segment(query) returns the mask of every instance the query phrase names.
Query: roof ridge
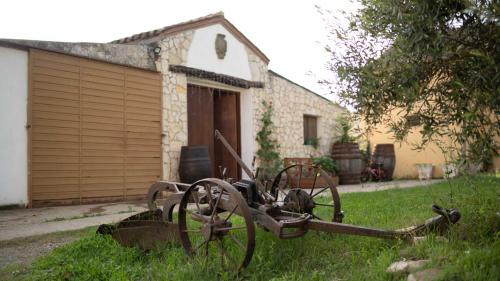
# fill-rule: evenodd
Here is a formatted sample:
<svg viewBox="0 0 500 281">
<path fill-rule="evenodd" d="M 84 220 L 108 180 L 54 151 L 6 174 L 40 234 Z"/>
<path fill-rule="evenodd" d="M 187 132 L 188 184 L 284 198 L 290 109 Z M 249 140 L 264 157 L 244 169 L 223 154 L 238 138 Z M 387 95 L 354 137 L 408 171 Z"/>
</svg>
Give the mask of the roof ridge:
<svg viewBox="0 0 500 281">
<path fill-rule="evenodd" d="M 141 37 L 150 37 L 158 35 L 164 31 L 171 29 L 175 27 L 180 26 L 191 23 L 209 19 L 216 18 L 220 17 L 225 19 L 223 11 L 218 11 L 220 12 L 210 14 L 200 17 L 165 26 L 160 28 L 144 32 L 138 33 L 109 42 L 110 43 L 116 43 L 120 44 L 132 42 L 138 40 L 143 38 Z"/>
<path fill-rule="evenodd" d="M 201 17 L 183 22 L 171 25 L 158 29 L 135 34 L 131 36 L 112 41 L 109 43 L 118 44 L 123 44 L 132 43 L 161 35 L 171 35 L 188 30 L 204 27 L 218 23 L 222 25 L 237 38 L 254 52 L 267 64 L 269 63 L 269 58 L 254 44 L 230 22 L 224 17 L 224 13 L 222 11 L 211 14 Z"/>
</svg>

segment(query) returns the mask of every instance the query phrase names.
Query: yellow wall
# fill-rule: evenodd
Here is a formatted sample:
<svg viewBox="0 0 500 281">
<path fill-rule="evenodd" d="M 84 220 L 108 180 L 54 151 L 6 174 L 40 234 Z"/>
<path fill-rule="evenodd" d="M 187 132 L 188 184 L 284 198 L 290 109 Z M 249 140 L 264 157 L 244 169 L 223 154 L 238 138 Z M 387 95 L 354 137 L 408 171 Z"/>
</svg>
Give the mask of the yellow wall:
<svg viewBox="0 0 500 281">
<path fill-rule="evenodd" d="M 417 127 L 407 136 L 406 142 L 399 143 L 395 141 L 393 135 L 386 126 L 378 126 L 376 130 L 372 130 L 367 136 L 368 140 L 370 141 L 372 154 L 376 144 L 389 143 L 394 143 L 396 163 L 394 174 L 394 178 L 418 178 L 418 173 L 415 164 L 424 163 L 429 163 L 433 165 L 433 178 L 443 178 L 442 166 L 447 160 L 449 161 L 453 159 L 447 159 L 438 146 L 433 143 L 428 144 L 423 150 L 414 150 L 414 144 L 419 144 L 421 141 L 421 137 Z M 493 170 L 500 173 L 500 157 L 495 157 L 493 160 Z M 495 141 L 500 142 L 500 137 L 496 137 Z"/>
<path fill-rule="evenodd" d="M 433 178 L 439 178 L 443 177 L 442 166 L 445 162 L 445 157 L 439 148 L 434 144 L 427 145 L 424 150 L 413 150 L 414 146 L 412 144 L 418 143 L 422 139 L 417 131 L 409 134 L 406 142 L 401 143 L 395 142 L 393 135 L 384 127 L 379 126 L 376 132 L 372 132 L 368 137 L 372 150 L 372 154 L 374 151 L 375 145 L 379 144 L 388 143 L 394 144 L 396 163 L 393 177 L 398 178 L 418 178 L 418 173 L 415 164 L 422 163 L 429 163 L 433 165 Z"/>
</svg>

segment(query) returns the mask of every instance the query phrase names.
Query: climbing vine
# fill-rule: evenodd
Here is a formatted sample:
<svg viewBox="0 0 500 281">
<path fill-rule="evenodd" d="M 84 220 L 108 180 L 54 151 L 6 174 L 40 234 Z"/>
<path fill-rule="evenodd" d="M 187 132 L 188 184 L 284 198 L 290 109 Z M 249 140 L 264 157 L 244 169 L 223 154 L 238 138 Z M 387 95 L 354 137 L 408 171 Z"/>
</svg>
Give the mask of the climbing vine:
<svg viewBox="0 0 500 281">
<path fill-rule="evenodd" d="M 272 104 L 265 101 L 263 101 L 262 104 L 264 108 L 264 112 L 260 120 L 261 129 L 257 134 L 256 138 L 259 148 L 256 153 L 257 157 L 259 161 L 259 178 L 266 180 L 270 180 L 278 171 L 281 166 L 281 161 L 280 156 L 278 151 L 279 147 L 278 143 L 272 136 L 274 125 L 272 119 L 272 115 L 273 109 Z"/>
</svg>

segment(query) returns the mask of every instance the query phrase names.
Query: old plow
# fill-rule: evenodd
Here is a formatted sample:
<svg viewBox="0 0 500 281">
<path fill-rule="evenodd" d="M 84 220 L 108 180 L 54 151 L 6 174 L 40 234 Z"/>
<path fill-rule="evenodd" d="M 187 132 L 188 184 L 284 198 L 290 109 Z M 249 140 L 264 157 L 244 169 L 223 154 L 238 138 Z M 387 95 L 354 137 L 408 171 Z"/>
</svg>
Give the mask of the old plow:
<svg viewBox="0 0 500 281">
<path fill-rule="evenodd" d="M 247 266 L 251 260 L 255 246 L 255 224 L 279 238 L 286 239 L 301 237 L 309 231 L 315 231 L 393 239 L 409 240 L 416 236 L 423 236 L 430 232 L 443 232 L 460 219 L 460 213 L 454 209 L 448 210 L 435 205 L 431 208 L 437 215 L 418 225 L 396 230 L 385 230 L 342 223 L 343 215 L 340 199 L 336 186 L 330 176 L 318 166 L 293 165 L 285 168 L 271 181 L 263 182 L 259 180 L 220 133 L 216 131 L 216 137 L 236 160 L 250 179 L 236 181 L 229 179 L 208 178 L 189 184 L 166 181 L 158 181 L 150 187 L 147 197 L 149 211 L 132 216 L 114 225 L 101 225 L 98 229 L 98 233 L 110 235 L 123 246 L 136 246 L 147 250 L 169 242 L 181 244 L 189 256 L 204 256 L 207 260 L 219 262 L 223 265 L 238 270 Z M 314 175 L 312 189 L 300 189 L 302 174 L 307 172 Z M 299 177 L 292 177 L 299 182 L 293 184 L 300 188 L 290 188 L 291 173 L 298 173 Z"/>
</svg>

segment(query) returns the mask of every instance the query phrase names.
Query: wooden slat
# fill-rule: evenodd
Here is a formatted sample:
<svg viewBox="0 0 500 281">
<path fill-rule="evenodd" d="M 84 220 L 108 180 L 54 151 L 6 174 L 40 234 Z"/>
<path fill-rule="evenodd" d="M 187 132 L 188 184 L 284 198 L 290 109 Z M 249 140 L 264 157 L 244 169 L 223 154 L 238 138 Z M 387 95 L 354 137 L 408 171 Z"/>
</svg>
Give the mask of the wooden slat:
<svg viewBox="0 0 500 281">
<path fill-rule="evenodd" d="M 78 129 L 79 127 L 79 122 L 71 121 L 55 120 L 51 119 L 35 118 L 37 119 L 33 119 L 32 123 L 33 127 L 38 126 L 46 126 L 64 128 L 74 128 Z"/>
<path fill-rule="evenodd" d="M 35 186 L 59 185 L 65 186 L 68 185 L 78 185 L 79 183 L 79 179 L 77 178 L 70 178 L 56 177 L 54 178 L 33 178 L 33 183 L 31 183 Z"/>
<path fill-rule="evenodd" d="M 86 95 L 82 95 L 82 101 L 85 102 L 90 102 L 97 103 L 115 105 L 122 106 L 125 104 L 124 103 L 123 99 L 112 98 L 96 96 Z M 85 92 L 85 91 L 86 90 L 82 91 Z"/>
<path fill-rule="evenodd" d="M 81 141 L 84 143 L 94 143 L 113 144 L 117 144 L 124 145 L 125 143 L 125 139 L 123 138 L 104 137 L 90 136 L 82 136 Z"/>
<path fill-rule="evenodd" d="M 134 145 L 128 144 L 126 148 L 128 152 L 129 151 L 138 151 L 143 152 L 141 151 L 152 152 L 160 152 L 161 150 L 161 145 Z"/>
<path fill-rule="evenodd" d="M 117 170 L 82 170 L 81 172 L 81 176 L 84 177 L 113 177 L 124 176 L 125 172 L 121 169 Z"/>
<path fill-rule="evenodd" d="M 119 196 L 123 195 L 123 190 L 116 190 L 112 189 L 114 190 L 84 190 L 82 193 L 82 197 L 85 198 L 95 198 L 104 197 Z"/>
<path fill-rule="evenodd" d="M 126 161 L 127 165 L 134 164 L 154 164 L 158 165 L 161 164 L 161 159 L 158 157 L 127 157 Z"/>
<path fill-rule="evenodd" d="M 159 176 L 127 176 L 126 179 L 126 183 L 134 183 L 149 182 L 153 182 L 159 180 Z"/>
<path fill-rule="evenodd" d="M 41 59 L 43 58 L 39 58 L 34 60 L 33 66 L 36 67 L 41 67 L 46 68 L 63 71 L 68 72 L 79 73 L 79 66 L 74 65 L 70 65 L 63 63 L 58 62 L 60 61 L 47 60 Z"/>
<path fill-rule="evenodd" d="M 141 70 L 132 68 L 127 68 L 126 67 L 125 72 L 127 76 L 131 76 L 142 77 L 148 79 L 157 80 L 161 81 L 161 74 L 159 73 L 152 73 L 148 71 Z"/>
<path fill-rule="evenodd" d="M 35 131 L 32 135 L 33 139 L 37 140 L 38 141 L 44 141 L 65 142 L 69 142 L 78 143 L 79 141 L 79 136 L 77 135 L 71 135 L 55 134 L 35 133 Z"/>
<path fill-rule="evenodd" d="M 127 139 L 140 139 L 157 140 L 159 144 L 160 142 L 161 144 L 161 134 L 160 132 L 156 132 L 147 134 L 142 133 L 134 132 L 127 131 L 126 134 Z"/>
<path fill-rule="evenodd" d="M 78 157 L 79 155 L 79 149 L 60 149 L 58 148 L 56 149 L 37 148 L 32 151 L 32 157 L 39 156 L 73 156 Z"/>
<path fill-rule="evenodd" d="M 36 75 L 37 74 L 47 75 L 57 77 L 71 79 L 78 80 L 79 78 L 79 73 L 71 72 L 69 72 L 65 70 L 59 70 L 51 68 L 42 67 L 38 67 L 36 66 L 32 68 L 32 73 Z"/>
<path fill-rule="evenodd" d="M 161 174 L 161 170 L 159 169 L 155 169 L 157 170 L 127 170 L 126 173 L 127 177 L 134 176 L 158 176 L 158 178 Z"/>
<path fill-rule="evenodd" d="M 79 92 L 79 87 L 77 86 L 70 86 L 61 84 L 57 84 L 49 83 L 38 81 L 34 80 L 36 81 L 33 81 L 33 88 L 36 90 L 43 90 L 60 92 L 65 93 L 69 93 L 78 94 Z M 36 95 L 37 91 L 35 91 Z"/>
<path fill-rule="evenodd" d="M 154 86 L 158 88 L 159 87 L 161 87 L 161 79 L 155 76 L 156 77 L 150 77 L 152 76 L 147 77 L 143 76 L 143 77 L 127 73 L 127 82 L 137 83 L 141 84 Z M 157 88 L 153 91 L 158 92 Z"/>
<path fill-rule="evenodd" d="M 108 88 L 101 88 L 96 87 L 92 88 L 82 88 L 82 93 L 86 95 L 92 96 L 101 97 L 113 98 L 123 100 L 125 94 L 126 93 L 122 90 L 115 91 Z"/>
<path fill-rule="evenodd" d="M 80 85 L 80 81 L 76 79 L 73 79 L 58 77 L 42 74 L 36 74 L 35 77 L 34 81 L 39 82 L 41 82 L 51 84 L 67 86 L 72 86 L 77 87 Z"/>
<path fill-rule="evenodd" d="M 109 117 L 123 119 L 124 117 L 124 112 L 110 111 L 106 110 L 90 109 L 86 108 L 82 108 L 81 112 L 82 114 L 87 116 L 104 117 Z"/>
<path fill-rule="evenodd" d="M 161 141 L 158 139 L 142 139 L 132 138 L 128 138 L 126 142 L 130 145 L 144 145 L 159 146 L 161 145 Z"/>
<path fill-rule="evenodd" d="M 111 72 L 107 70 L 103 70 L 95 67 L 89 68 L 91 67 L 82 67 L 81 69 L 81 73 L 83 74 L 87 74 L 106 78 L 110 78 L 124 81 L 124 75 L 123 73 Z"/>
<path fill-rule="evenodd" d="M 123 151 L 124 149 L 124 145 L 122 144 L 107 144 L 89 143 L 81 143 L 81 148 L 85 150 L 96 150 L 113 151 L 111 150 L 119 151 Z"/>
<path fill-rule="evenodd" d="M 144 96 L 131 94 L 127 94 L 127 101 L 134 101 L 140 104 L 147 103 L 156 105 L 156 107 L 159 107 L 160 100 L 160 96 L 154 97 Z"/>
<path fill-rule="evenodd" d="M 67 177 L 73 177 L 78 178 L 79 176 L 79 171 L 33 171 L 32 173 L 32 177 L 37 178 L 48 178 Z"/>
<path fill-rule="evenodd" d="M 128 158 L 137 157 L 142 158 L 151 157 L 155 157 L 160 158 L 160 151 L 153 151 L 155 152 L 149 151 L 127 151 L 127 156 Z"/>
<path fill-rule="evenodd" d="M 80 104 L 78 100 L 63 99 L 50 97 L 36 96 L 34 96 L 32 100 L 34 105 L 35 104 L 40 104 L 57 106 L 79 108 Z"/>
<path fill-rule="evenodd" d="M 51 120 L 70 121 L 79 121 L 79 116 L 76 114 L 70 114 L 60 113 L 48 112 L 33 110 L 33 118 L 36 119 L 47 119 Z"/>
<path fill-rule="evenodd" d="M 55 61 L 61 63 L 63 63 L 69 65 L 79 66 L 80 64 L 80 59 L 75 57 L 62 55 L 61 54 L 45 51 L 32 49 L 30 52 L 33 53 L 33 58 L 34 56 L 35 60 L 39 59 L 49 61 Z"/>
<path fill-rule="evenodd" d="M 37 111 L 47 112 L 54 113 L 63 113 L 68 114 L 75 115 L 78 113 L 79 109 L 78 107 L 70 107 L 64 106 L 41 104 L 33 103 L 32 108 L 32 110 Z"/>
<path fill-rule="evenodd" d="M 127 93 L 147 96 L 158 97 L 158 91 L 159 85 L 155 85 L 140 83 L 132 82 L 128 80 L 127 79 L 126 85 L 125 83 Z"/>
<path fill-rule="evenodd" d="M 124 120 L 121 118 L 102 117 L 94 116 L 83 115 L 82 118 L 82 122 L 96 123 L 107 124 L 123 125 Z"/>
<path fill-rule="evenodd" d="M 123 133 L 123 125 L 119 124 L 106 124 L 100 123 L 86 122 L 82 122 L 81 125 L 82 129 L 98 130 L 107 131 L 113 131 Z"/>
<path fill-rule="evenodd" d="M 35 190 L 33 193 L 33 201 L 51 200 L 69 199 L 78 198 L 79 196 L 77 191 L 73 192 L 62 192 L 60 191 L 48 193 L 39 193 Z M 34 202 L 35 207 L 38 204 Z"/>
<path fill-rule="evenodd" d="M 125 75 L 125 72 L 127 68 L 110 64 L 108 63 L 100 62 L 96 61 L 84 60 L 81 63 L 82 70 L 83 69 L 89 69 L 89 71 L 96 70 L 94 69 L 101 70 L 107 72 L 116 73 L 121 75 Z"/>
<path fill-rule="evenodd" d="M 81 178 L 81 183 L 82 185 L 87 184 L 95 184 L 114 183 L 118 183 L 123 184 L 124 179 L 121 175 L 120 177 L 89 177 Z"/>
<path fill-rule="evenodd" d="M 147 127 L 156 128 L 158 132 L 160 128 L 160 121 L 143 121 L 139 120 L 127 119 L 127 123 L 126 121 L 127 126 L 134 126 Z"/>
<path fill-rule="evenodd" d="M 129 132 L 146 133 L 159 134 L 159 128 L 150 127 L 132 126 L 127 125 L 127 131 Z"/>
<path fill-rule="evenodd" d="M 33 163 L 32 166 L 32 170 L 35 171 L 78 171 L 79 169 L 79 165 L 77 164 L 57 163 Z"/>
<path fill-rule="evenodd" d="M 96 76 L 95 74 L 89 75 L 91 74 L 83 74 L 81 77 L 82 81 L 90 82 L 94 82 L 99 84 L 106 85 L 116 86 L 123 87 L 125 86 L 125 83 L 123 79 L 117 79 L 105 77 Z"/>
<path fill-rule="evenodd" d="M 81 152 L 81 156 L 84 157 L 124 157 L 125 154 L 123 150 L 98 150 L 86 149 L 82 149 Z"/>
<path fill-rule="evenodd" d="M 59 90 L 44 89 L 40 88 L 37 88 L 33 89 L 33 97 L 50 98 L 62 100 L 78 101 L 79 103 L 79 95 L 77 90 L 76 94 L 74 91 L 64 91 L 63 89 Z"/>
<path fill-rule="evenodd" d="M 134 108 L 136 110 L 141 110 L 141 112 L 136 112 L 138 113 L 154 111 L 159 112 L 159 104 L 157 103 L 148 103 L 137 101 L 131 100 L 127 100 L 127 111 L 128 111 L 132 112 L 132 108 Z"/>
<path fill-rule="evenodd" d="M 120 113 L 124 112 L 124 107 L 121 105 L 115 105 L 98 103 L 90 102 L 82 102 L 81 105 L 81 107 L 85 109 L 102 110 L 120 112 Z"/>
<path fill-rule="evenodd" d="M 94 183 L 92 184 L 82 184 L 81 186 L 82 190 L 86 191 L 99 190 L 121 190 L 122 193 L 125 185 L 122 183 Z"/>
<path fill-rule="evenodd" d="M 122 93 L 124 92 L 124 87 L 122 86 L 118 86 L 103 84 L 95 82 L 83 81 L 81 81 L 81 86 L 82 88 L 98 90 L 107 91 L 109 92 Z"/>
<path fill-rule="evenodd" d="M 32 163 L 54 163 L 73 164 L 79 164 L 80 158 L 81 157 L 69 156 L 49 155 L 45 156 L 32 156 Z"/>
<path fill-rule="evenodd" d="M 78 185 L 66 185 L 63 187 L 62 187 L 59 185 L 47 185 L 45 186 L 37 186 L 37 190 L 39 194 L 50 193 L 59 192 L 63 191 L 64 192 L 73 192 L 78 191 Z"/>
<path fill-rule="evenodd" d="M 106 137 L 110 137 L 121 138 L 125 136 L 125 134 L 122 130 L 112 131 L 108 130 L 104 130 L 82 129 L 81 131 L 81 135 L 83 136 L 87 136 Z"/>
<path fill-rule="evenodd" d="M 80 169 L 83 170 L 98 170 L 102 171 L 107 170 L 118 170 L 123 169 L 123 165 L 122 163 L 110 164 L 105 164 L 85 163 L 80 165 Z"/>
<path fill-rule="evenodd" d="M 155 170 L 159 171 L 160 169 L 160 165 L 159 167 L 158 163 L 128 163 L 125 165 L 125 169 L 128 171 L 129 170 Z"/>
<path fill-rule="evenodd" d="M 33 126 L 32 130 L 33 134 L 49 134 L 64 135 L 68 135 L 79 136 L 80 134 L 79 129 L 77 128 L 65 128 L 61 127 L 45 126 L 37 125 L 39 126 Z"/>
<path fill-rule="evenodd" d="M 47 148 L 52 149 L 50 148 L 59 149 L 75 149 L 75 150 L 79 149 L 79 143 L 69 142 L 48 141 L 41 141 L 33 140 L 32 143 L 32 147 L 34 150 L 38 150 L 38 148 Z"/>
<path fill-rule="evenodd" d="M 123 157 L 81 157 L 80 160 L 82 164 L 112 164 L 125 163 L 125 158 Z"/>
<path fill-rule="evenodd" d="M 130 114 L 132 114 L 132 116 L 152 116 L 156 117 L 156 120 L 160 120 L 161 116 L 161 114 L 159 110 L 157 108 L 156 110 L 151 108 L 144 108 L 131 106 L 132 102 L 128 102 L 126 108 L 127 115 Z"/>
</svg>

